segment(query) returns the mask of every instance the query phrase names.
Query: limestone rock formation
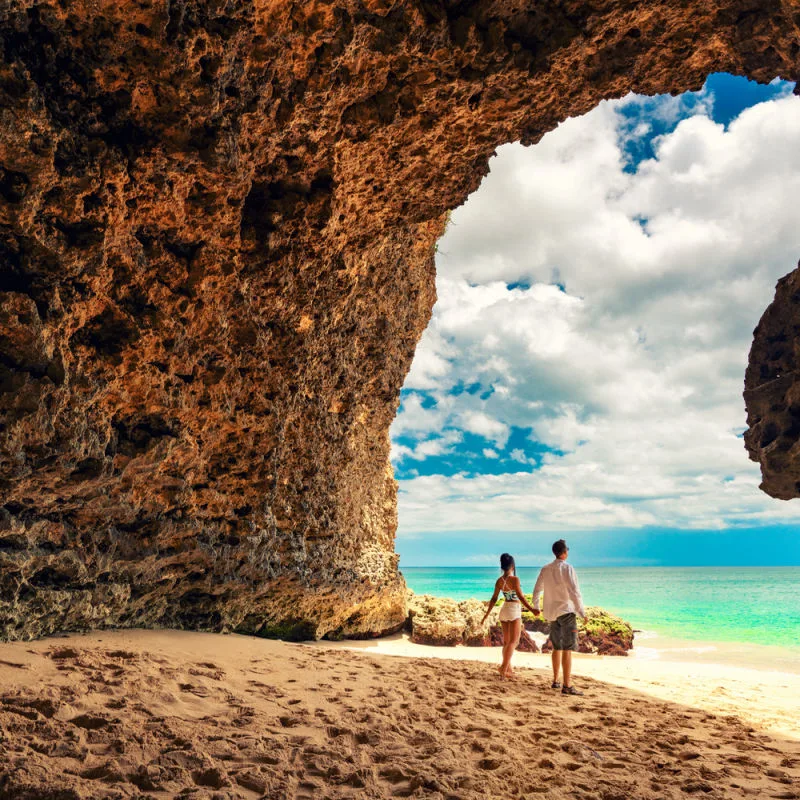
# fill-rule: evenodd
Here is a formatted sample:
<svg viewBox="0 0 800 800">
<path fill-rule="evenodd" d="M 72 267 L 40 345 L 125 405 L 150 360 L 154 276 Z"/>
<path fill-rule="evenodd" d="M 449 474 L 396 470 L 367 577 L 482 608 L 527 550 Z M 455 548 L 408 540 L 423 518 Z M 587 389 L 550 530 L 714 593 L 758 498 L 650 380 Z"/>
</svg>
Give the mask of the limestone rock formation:
<svg viewBox="0 0 800 800">
<path fill-rule="evenodd" d="M 587 607 L 585 620 L 578 619 L 578 651 L 584 653 L 594 653 L 602 655 L 610 655 L 627 656 L 634 645 L 634 630 L 628 622 L 598 607 Z M 534 618 L 524 623 L 527 630 L 550 634 L 550 625 L 541 618 Z M 549 638 L 542 647 L 542 652 L 552 652 L 552 645 Z"/>
<path fill-rule="evenodd" d="M 774 300 L 765 312 L 755 330 L 745 378 L 745 396 L 748 429 L 743 437 L 751 459 L 760 462 L 763 481 L 760 488 L 774 497 L 787 500 L 800 495 L 800 361 L 800 267 L 778 281 Z"/>
<path fill-rule="evenodd" d="M 492 644 L 489 623 L 480 624 L 486 609 L 486 603 L 476 600 L 456 601 L 449 598 L 426 595 L 418 595 L 408 592 L 409 617 L 408 622 L 412 641 L 416 643 L 439 646 L 488 646 Z M 488 621 L 496 622 L 497 613 L 493 611 Z"/>
<path fill-rule="evenodd" d="M 0 13 L 0 637 L 25 638 L 89 625 L 166 625 L 300 637 L 378 633 L 404 623 L 405 589 L 394 551 L 396 489 L 388 462 L 388 432 L 403 381 L 434 301 L 433 249 L 447 214 L 478 186 L 495 146 L 518 139 L 531 144 L 562 120 L 632 90 L 648 94 L 698 89 L 710 72 L 725 70 L 761 81 L 798 78 L 800 12 L 791 0 L 697 0 L 642 3 L 601 0 L 360 0 L 249 2 L 242 0 L 4 0 Z"/>
<path fill-rule="evenodd" d="M 449 598 L 415 594 L 409 591 L 407 596 L 409 612 L 407 625 L 414 643 L 441 646 L 501 646 L 503 641 L 502 630 L 496 619 L 500 606 L 492 612 L 486 624 L 480 624 L 486 608 L 485 603 L 477 600 L 456 601 Z M 607 655 L 625 655 L 633 648 L 634 632 L 630 623 L 598 607 L 588 607 L 586 620 L 578 620 L 579 633 L 578 648 L 580 652 Z M 549 622 L 523 611 L 524 626 L 517 649 L 524 652 L 539 652 L 539 648 L 528 631 L 549 634 Z M 541 652 L 552 652 L 549 638 L 543 647 Z"/>
</svg>

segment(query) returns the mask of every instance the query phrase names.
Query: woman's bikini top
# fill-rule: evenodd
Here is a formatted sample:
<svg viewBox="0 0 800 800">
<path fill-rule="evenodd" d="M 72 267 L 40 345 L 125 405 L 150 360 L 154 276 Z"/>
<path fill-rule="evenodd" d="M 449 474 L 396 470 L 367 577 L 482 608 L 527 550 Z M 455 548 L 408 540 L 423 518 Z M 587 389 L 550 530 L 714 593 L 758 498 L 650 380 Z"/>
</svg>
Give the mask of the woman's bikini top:
<svg viewBox="0 0 800 800">
<path fill-rule="evenodd" d="M 505 590 L 507 578 L 504 577 L 503 584 L 502 593 L 506 602 L 519 602 L 519 600 L 515 590 L 513 589 L 509 591 Z"/>
</svg>

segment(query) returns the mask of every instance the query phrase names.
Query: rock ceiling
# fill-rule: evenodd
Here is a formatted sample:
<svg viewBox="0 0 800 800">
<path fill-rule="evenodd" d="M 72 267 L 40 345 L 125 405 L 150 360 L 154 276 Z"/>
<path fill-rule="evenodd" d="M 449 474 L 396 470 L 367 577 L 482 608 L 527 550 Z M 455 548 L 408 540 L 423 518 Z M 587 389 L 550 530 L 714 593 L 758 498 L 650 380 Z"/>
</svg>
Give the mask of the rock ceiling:
<svg viewBox="0 0 800 800">
<path fill-rule="evenodd" d="M 447 213 L 479 185 L 495 146 L 514 140 L 533 143 L 567 116 L 585 113 L 604 98 L 698 89 L 709 73 L 724 70 L 762 81 L 798 78 L 800 6 L 787 0 L 652 2 L 334 0 L 329 2 L 143 0 L 4 1 L 0 16 L 0 636 L 15 639 L 98 625 L 163 625 L 290 636 L 371 635 L 396 627 L 405 617 L 405 589 L 394 551 L 396 488 L 389 464 L 388 433 L 403 381 L 435 300 L 433 250 Z M 797 494 L 799 402 L 794 400 L 797 278 L 784 281 L 755 345 L 748 380 L 751 452 L 763 462 L 766 490 L 784 498 Z"/>
</svg>

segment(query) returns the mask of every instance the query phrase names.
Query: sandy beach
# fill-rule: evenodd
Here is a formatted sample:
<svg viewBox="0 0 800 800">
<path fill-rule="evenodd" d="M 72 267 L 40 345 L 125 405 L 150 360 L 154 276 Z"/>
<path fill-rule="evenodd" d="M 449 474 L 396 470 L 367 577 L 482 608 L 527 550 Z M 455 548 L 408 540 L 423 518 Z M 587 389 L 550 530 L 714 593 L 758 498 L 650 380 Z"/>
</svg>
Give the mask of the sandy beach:
<svg viewBox="0 0 800 800">
<path fill-rule="evenodd" d="M 412 646 L 403 636 L 377 642 L 294 644 L 231 635 L 132 630 L 96 632 L 0 646 L 0 798 L 282 798 L 415 797 L 438 798 L 533 797 L 614 799 L 708 797 L 800 798 L 800 734 L 797 725 L 800 676 L 728 667 L 723 674 L 704 665 L 590 656 L 575 660 L 583 697 L 565 697 L 550 689 L 547 656 L 516 654 L 517 680 L 501 683 L 495 672 L 498 650 Z"/>
<path fill-rule="evenodd" d="M 628 658 L 574 653 L 575 684 L 579 684 L 583 676 L 643 692 L 656 698 L 706 710 L 712 713 L 734 715 L 759 728 L 800 740 L 800 660 L 791 663 L 788 652 L 777 648 L 748 646 L 748 659 L 742 659 L 743 646 L 666 640 L 647 640 L 645 647 L 636 647 Z M 322 647 L 355 649 L 362 652 L 409 657 L 430 657 L 495 663 L 499 658 L 496 648 L 429 647 L 412 643 L 404 633 L 382 639 L 362 642 L 320 643 Z M 549 669 L 550 655 L 517 652 L 514 657 L 515 666 L 545 672 Z M 762 664 L 759 670 L 751 664 Z"/>
</svg>

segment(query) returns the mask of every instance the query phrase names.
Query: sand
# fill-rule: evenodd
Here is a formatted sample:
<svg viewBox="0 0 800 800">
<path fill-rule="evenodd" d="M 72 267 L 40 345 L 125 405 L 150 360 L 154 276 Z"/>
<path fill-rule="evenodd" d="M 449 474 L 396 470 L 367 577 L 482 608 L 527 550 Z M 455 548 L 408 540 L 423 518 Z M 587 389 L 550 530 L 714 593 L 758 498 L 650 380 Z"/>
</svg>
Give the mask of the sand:
<svg viewBox="0 0 800 800">
<path fill-rule="evenodd" d="M 577 653 L 573 655 L 576 685 L 586 676 L 643 692 L 651 696 L 719 714 L 735 714 L 745 721 L 764 730 L 800 740 L 800 659 L 794 662 L 795 671 L 786 671 L 791 659 L 785 651 L 750 645 L 749 662 L 763 664 L 761 669 L 741 666 L 742 646 L 707 645 L 671 640 L 656 640 L 658 652 L 651 647 L 635 648 L 630 657 L 604 657 Z M 355 649 L 368 653 L 412 657 L 434 657 L 461 660 L 466 659 L 494 663 L 500 659 L 496 648 L 432 647 L 412 643 L 404 633 L 383 639 L 358 642 L 320 643 L 322 647 Z M 545 671 L 549 669 L 550 655 L 515 653 L 514 665 Z M 772 668 L 776 661 L 783 665 L 783 669 Z"/>
<path fill-rule="evenodd" d="M 636 798 L 734 797 L 800 798 L 800 739 L 752 725 L 750 719 L 712 713 L 714 704 L 692 685 L 711 676 L 682 677 L 689 701 L 666 700 L 656 690 L 667 674 L 635 673 L 635 659 L 576 658 L 584 697 L 566 697 L 550 689 L 546 656 L 517 657 L 517 680 L 501 683 L 493 665 L 462 658 L 466 655 L 497 660 L 498 650 L 451 651 L 458 659 L 397 657 L 323 645 L 294 645 L 245 637 L 169 631 L 107 631 L 32 642 L 0 645 L 0 798 L 348 798 L 591 798 L 617 800 Z M 783 714 L 797 716 L 800 676 L 786 676 L 795 682 L 792 703 Z M 409 642 L 397 638 L 382 647 L 410 648 Z M 647 693 L 630 688 L 643 675 Z M 602 684 L 590 673 L 615 681 Z"/>
</svg>

